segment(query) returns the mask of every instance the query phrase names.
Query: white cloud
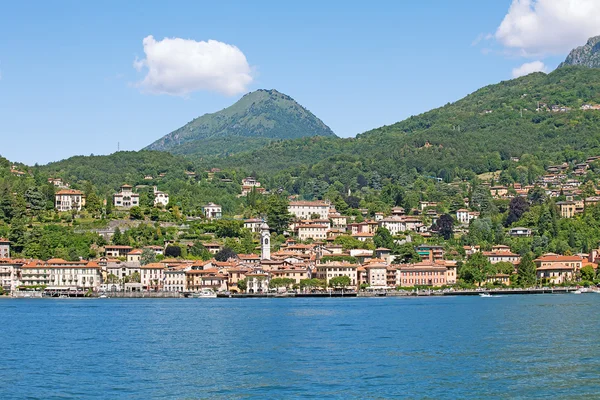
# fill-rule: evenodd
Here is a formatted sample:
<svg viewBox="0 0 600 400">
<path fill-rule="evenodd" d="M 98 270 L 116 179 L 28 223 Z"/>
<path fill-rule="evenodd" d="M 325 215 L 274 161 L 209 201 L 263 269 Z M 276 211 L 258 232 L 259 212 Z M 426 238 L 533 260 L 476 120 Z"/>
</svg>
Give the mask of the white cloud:
<svg viewBox="0 0 600 400">
<path fill-rule="evenodd" d="M 573 48 L 584 44 L 589 37 L 600 35 L 600 0 L 513 0 L 508 12 L 495 33 L 495 37 L 501 44 L 523 56 L 543 56 L 561 54 L 565 54 Z"/>
<path fill-rule="evenodd" d="M 134 68 L 139 71 L 147 70 L 146 77 L 136 84 L 143 90 L 152 93 L 185 96 L 193 92 L 202 90 L 218 92 L 227 95 L 234 95 L 247 91 L 247 87 L 253 80 L 251 68 L 248 63 L 244 54 L 235 46 L 213 40 L 203 41 L 197 41 L 178 38 L 166 38 L 157 42 L 151 34 L 142 40 L 146 57 L 140 60 L 136 57 L 133 64 Z"/>
<path fill-rule="evenodd" d="M 548 70 L 546 65 L 541 61 L 532 61 L 534 62 L 525 63 L 518 67 L 512 70 L 512 78 L 516 78 L 527 75 L 534 72 L 547 72 Z"/>
</svg>

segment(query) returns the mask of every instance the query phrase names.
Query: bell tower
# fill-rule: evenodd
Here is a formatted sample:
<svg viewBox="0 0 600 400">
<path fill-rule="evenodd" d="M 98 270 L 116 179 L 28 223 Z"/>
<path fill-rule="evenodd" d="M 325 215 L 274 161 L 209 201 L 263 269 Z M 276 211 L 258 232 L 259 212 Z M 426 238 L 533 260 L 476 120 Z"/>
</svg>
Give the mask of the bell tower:
<svg viewBox="0 0 600 400">
<path fill-rule="evenodd" d="M 270 239 L 270 232 L 269 227 L 266 222 L 263 222 L 260 228 L 261 238 L 261 259 L 264 260 L 270 260 L 270 244 L 271 246 Z"/>
</svg>

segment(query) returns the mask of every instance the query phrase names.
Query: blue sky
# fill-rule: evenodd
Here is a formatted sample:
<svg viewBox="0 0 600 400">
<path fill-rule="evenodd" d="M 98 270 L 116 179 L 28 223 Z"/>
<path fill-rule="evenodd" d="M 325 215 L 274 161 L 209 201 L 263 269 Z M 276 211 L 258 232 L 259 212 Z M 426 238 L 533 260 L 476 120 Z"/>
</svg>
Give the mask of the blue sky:
<svg viewBox="0 0 600 400">
<path fill-rule="evenodd" d="M 76 155 L 107 154 L 118 150 L 137 150 L 204 113 L 217 111 L 235 102 L 244 92 L 261 88 L 276 89 L 293 97 L 329 125 L 338 136 L 347 137 L 450 103 L 483 86 L 512 78 L 514 68 L 552 71 L 574 45 L 583 44 L 596 25 L 596 19 L 582 32 L 582 20 L 591 17 L 576 15 L 558 28 L 548 13 L 563 14 L 558 2 L 583 2 L 594 9 L 594 0 L 536 0 L 376 1 L 372 2 L 326 1 L 283 2 L 279 1 L 168 1 L 36 2 L 27 0 L 4 4 L 0 18 L 0 155 L 15 161 L 43 164 Z M 181 62 L 175 66 L 185 79 L 176 82 L 155 82 L 149 86 L 142 83 L 151 64 L 142 42 L 151 34 L 157 43 L 166 38 L 182 38 L 184 45 L 211 39 L 238 48 L 250 68 L 243 81 L 232 77 L 236 89 L 203 88 L 204 77 L 198 77 Z M 569 38 L 566 43 L 546 42 L 547 31 L 561 28 Z M 533 27 L 523 25 L 521 15 L 539 18 Z M 135 60 L 149 60 L 137 70 L 133 65 Z M 532 31 L 541 38 L 533 40 Z M 174 59 L 166 52 L 166 61 Z"/>
</svg>

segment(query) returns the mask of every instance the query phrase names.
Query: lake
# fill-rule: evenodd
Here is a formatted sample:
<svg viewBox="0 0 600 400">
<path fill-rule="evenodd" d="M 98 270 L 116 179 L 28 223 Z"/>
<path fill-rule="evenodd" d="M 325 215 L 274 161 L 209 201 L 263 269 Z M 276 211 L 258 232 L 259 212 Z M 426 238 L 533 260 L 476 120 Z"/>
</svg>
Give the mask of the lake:
<svg viewBox="0 0 600 400">
<path fill-rule="evenodd" d="M 494 297 L 384 298 L 231 299 L 0 299 L 1 340 L 0 399 L 104 399 L 321 398 L 503 398 L 599 398 L 600 394 L 600 294 L 524 295 Z"/>
</svg>

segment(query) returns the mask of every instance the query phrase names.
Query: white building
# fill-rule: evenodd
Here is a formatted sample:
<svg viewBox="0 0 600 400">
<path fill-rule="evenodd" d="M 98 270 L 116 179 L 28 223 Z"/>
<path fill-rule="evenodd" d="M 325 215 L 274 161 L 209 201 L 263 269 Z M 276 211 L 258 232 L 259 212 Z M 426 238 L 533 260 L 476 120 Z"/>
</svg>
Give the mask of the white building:
<svg viewBox="0 0 600 400">
<path fill-rule="evenodd" d="M 0 258 L 6 258 L 6 259 L 10 258 L 10 242 L 8 239 L 0 237 Z"/>
<path fill-rule="evenodd" d="M 480 215 L 479 214 L 478 212 L 470 212 L 469 210 L 465 209 L 458 209 L 456 213 L 456 218 L 459 223 L 467 225 L 469 224 L 471 220 L 476 218 Z"/>
<path fill-rule="evenodd" d="M 220 219 L 222 216 L 222 208 L 221 206 L 211 202 L 206 205 L 202 207 L 203 212 L 206 218 L 209 219 Z"/>
<path fill-rule="evenodd" d="M 244 227 L 254 233 L 256 233 L 260 232 L 260 226 L 262 225 L 263 221 L 262 219 L 248 219 L 244 220 Z"/>
<path fill-rule="evenodd" d="M 154 188 L 154 205 L 155 207 L 160 206 L 165 207 L 168 205 L 169 201 L 169 197 L 168 193 L 160 191 L 159 192 L 155 186 Z"/>
<path fill-rule="evenodd" d="M 270 279 L 269 274 L 260 269 L 258 269 L 251 273 L 246 273 L 247 286 L 246 291 L 248 293 L 264 293 L 268 292 Z"/>
<path fill-rule="evenodd" d="M 271 260 L 270 249 L 271 243 L 269 226 L 265 223 L 263 223 L 260 228 L 261 232 L 261 260 Z"/>
<path fill-rule="evenodd" d="M 6 291 L 11 292 L 15 290 L 21 284 L 19 279 L 22 263 L 10 260 L 2 260 L 0 263 L 0 287 Z"/>
<path fill-rule="evenodd" d="M 157 291 L 162 290 L 164 284 L 165 272 L 165 266 L 160 263 L 152 263 L 146 265 L 140 266 L 140 274 L 142 289 L 149 290 Z"/>
<path fill-rule="evenodd" d="M 318 215 L 317 219 L 328 219 L 330 204 L 324 201 L 293 201 L 289 203 L 288 209 L 289 213 L 300 219 L 311 219 L 314 214 Z"/>
<path fill-rule="evenodd" d="M 116 207 L 128 209 L 135 206 L 139 206 L 139 194 L 133 192 L 132 186 L 128 185 L 122 185 L 120 192 L 113 194 L 113 205 Z"/>
<path fill-rule="evenodd" d="M 75 210 L 80 211 L 85 204 L 85 195 L 81 191 L 70 189 L 61 189 L 55 193 L 55 206 L 56 210 L 62 212 Z"/>
<path fill-rule="evenodd" d="M 23 265 L 21 269 L 21 284 L 29 286 L 44 285 L 47 291 L 56 291 L 73 290 L 85 291 L 90 290 L 97 291 L 101 283 L 101 270 L 97 263 L 90 261 L 78 261 L 72 262 L 61 259 L 51 259 L 45 262 L 36 261 Z"/>
<path fill-rule="evenodd" d="M 169 292 L 182 292 L 186 291 L 186 270 L 191 269 L 187 267 L 185 268 L 181 268 L 165 270 L 164 273 L 165 278 L 163 290 Z"/>
</svg>

